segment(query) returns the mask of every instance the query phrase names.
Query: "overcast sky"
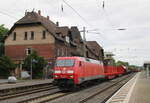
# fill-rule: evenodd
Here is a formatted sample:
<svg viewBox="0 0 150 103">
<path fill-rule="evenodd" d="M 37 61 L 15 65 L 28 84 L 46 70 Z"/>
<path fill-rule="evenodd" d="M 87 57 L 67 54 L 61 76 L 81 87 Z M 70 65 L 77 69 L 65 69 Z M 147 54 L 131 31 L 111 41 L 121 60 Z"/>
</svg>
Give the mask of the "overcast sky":
<svg viewBox="0 0 150 103">
<path fill-rule="evenodd" d="M 81 30 L 84 25 L 89 32 L 86 35 L 87 40 L 95 40 L 107 51 L 114 52 L 116 60 L 121 60 L 129 62 L 131 64 L 139 65 L 143 65 L 143 61 L 150 61 L 150 57 L 149 53 L 150 49 L 149 43 L 150 45 L 150 19 L 149 21 L 150 15 L 149 11 L 150 9 L 150 0 L 105 0 L 105 5 L 104 9 L 102 8 L 103 0 L 64 0 L 71 6 L 79 13 L 82 18 L 77 15 L 72 9 L 61 0 L 3 0 L 0 4 L 0 24 L 5 24 L 6 27 L 11 28 L 14 23 L 25 15 L 25 10 L 30 11 L 34 10 L 35 11 L 41 10 L 43 16 L 49 15 L 51 20 L 54 22 L 59 21 L 61 26 L 65 25 L 70 26 L 77 26 Z M 119 31 L 118 29 L 122 29 L 123 28 L 127 29 Z M 63 4 L 63 13 L 61 8 Z"/>
</svg>

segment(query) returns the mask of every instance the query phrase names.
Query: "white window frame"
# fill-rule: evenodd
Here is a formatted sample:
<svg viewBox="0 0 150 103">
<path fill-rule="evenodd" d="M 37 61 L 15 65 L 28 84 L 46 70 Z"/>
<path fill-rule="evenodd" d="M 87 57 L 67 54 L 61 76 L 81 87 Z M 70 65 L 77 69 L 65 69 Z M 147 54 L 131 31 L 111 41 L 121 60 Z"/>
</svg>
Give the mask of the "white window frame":
<svg viewBox="0 0 150 103">
<path fill-rule="evenodd" d="M 32 52 L 32 48 L 27 48 L 26 51 L 26 55 L 30 55 Z M 30 54 L 29 52 L 30 49 Z"/>
</svg>

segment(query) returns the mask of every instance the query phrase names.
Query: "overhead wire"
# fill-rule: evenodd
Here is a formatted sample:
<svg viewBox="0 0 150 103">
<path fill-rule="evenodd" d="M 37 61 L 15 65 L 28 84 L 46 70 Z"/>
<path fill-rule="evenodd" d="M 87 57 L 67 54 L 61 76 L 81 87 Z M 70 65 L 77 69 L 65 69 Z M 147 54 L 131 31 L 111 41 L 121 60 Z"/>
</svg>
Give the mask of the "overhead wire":
<svg viewBox="0 0 150 103">
<path fill-rule="evenodd" d="M 82 20 L 91 27 L 93 27 L 93 25 L 90 24 L 83 16 L 81 16 L 81 14 L 75 9 L 66 0 L 61 0 L 69 7 L 79 16 L 81 20 Z M 92 32 L 93 31 L 89 32 L 90 30 L 86 30 L 86 33 L 98 34 L 99 35 L 99 34 L 102 34 L 102 32 L 98 29 L 97 28 L 94 28 L 97 32 Z M 64 9 L 63 10 L 64 11 Z M 98 30 L 98 31 L 97 30 Z M 99 31 L 99 32 L 98 31 Z"/>
<path fill-rule="evenodd" d="M 16 13 L 16 11 L 12 9 L 10 10 L 12 11 L 5 10 L 7 9 L 3 9 L 1 8 L 0 14 L 7 16 L 15 20 L 19 20 L 18 19 L 16 16 L 16 15 L 20 16 L 19 17 L 23 16 L 21 15 L 22 13 L 21 12 L 23 11 L 19 9 L 19 8 L 18 6 L 17 11 L 18 11 L 20 12 L 17 12 L 17 14 Z M 15 7 L 17 7 L 17 2 L 16 4 L 17 0 L 14 0 L 14 2 L 10 4 L 13 5 Z M 12 15 L 13 14 L 15 13 L 15 16 Z M 19 13 L 20 13 L 19 15 L 18 13 Z"/>
<path fill-rule="evenodd" d="M 78 11 L 71 6 L 66 0 L 62 0 L 65 4 L 71 8 L 82 20 L 90 26 L 93 27 L 92 24 L 91 24 L 82 16 L 81 15 Z M 96 27 L 95 31 L 97 29 L 98 30 Z"/>
<path fill-rule="evenodd" d="M 92 26 L 84 17 L 80 15 L 78 11 L 71 6 L 66 0 L 63 0 L 63 2 L 75 12 L 82 20 L 90 26 Z"/>
<path fill-rule="evenodd" d="M 14 19 L 17 20 L 17 18 L 16 17 L 4 12 L 0 11 L 0 14 L 2 14 L 9 17 Z"/>
<path fill-rule="evenodd" d="M 106 4 L 105 0 L 102 1 L 102 6 L 104 14 L 106 18 L 106 20 L 113 29 L 114 25 L 113 25 L 106 10 Z"/>
</svg>

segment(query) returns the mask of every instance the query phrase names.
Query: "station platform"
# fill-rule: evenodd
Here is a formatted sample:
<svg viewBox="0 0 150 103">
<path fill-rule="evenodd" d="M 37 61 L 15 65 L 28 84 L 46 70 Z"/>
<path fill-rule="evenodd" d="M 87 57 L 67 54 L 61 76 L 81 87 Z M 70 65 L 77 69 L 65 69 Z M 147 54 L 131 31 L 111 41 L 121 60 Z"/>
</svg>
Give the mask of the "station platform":
<svg viewBox="0 0 150 103">
<path fill-rule="evenodd" d="M 7 81 L 5 80 L 1 80 L 0 85 L 0 90 L 8 89 L 21 87 L 28 86 L 36 85 L 41 84 L 48 83 L 52 83 L 53 80 L 51 79 L 44 79 L 42 80 L 23 80 L 19 81 L 16 83 L 10 84 L 12 83 L 7 83 Z"/>
<path fill-rule="evenodd" d="M 0 84 L 7 83 L 9 81 L 6 79 L 0 79 Z"/>
<path fill-rule="evenodd" d="M 137 73 L 134 77 L 121 88 L 120 89 L 120 90 L 115 93 L 106 103 L 150 103 L 150 78 L 147 78 L 146 76 L 146 72 L 144 71 Z"/>
</svg>

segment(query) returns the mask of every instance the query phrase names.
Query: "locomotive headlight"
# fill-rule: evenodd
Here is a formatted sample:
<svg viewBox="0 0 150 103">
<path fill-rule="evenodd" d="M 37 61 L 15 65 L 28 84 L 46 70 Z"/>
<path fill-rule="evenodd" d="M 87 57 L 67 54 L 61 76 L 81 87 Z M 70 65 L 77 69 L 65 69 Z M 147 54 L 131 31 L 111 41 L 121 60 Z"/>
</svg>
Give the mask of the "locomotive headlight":
<svg viewBox="0 0 150 103">
<path fill-rule="evenodd" d="M 67 73 L 74 73 L 74 71 L 72 70 L 68 70 Z"/>
<path fill-rule="evenodd" d="M 59 76 L 55 75 L 55 79 L 56 78 Z"/>
<path fill-rule="evenodd" d="M 61 73 L 61 71 L 59 70 L 55 70 L 54 73 Z"/>
<path fill-rule="evenodd" d="M 73 75 L 70 75 L 71 78 L 73 78 Z"/>
</svg>

